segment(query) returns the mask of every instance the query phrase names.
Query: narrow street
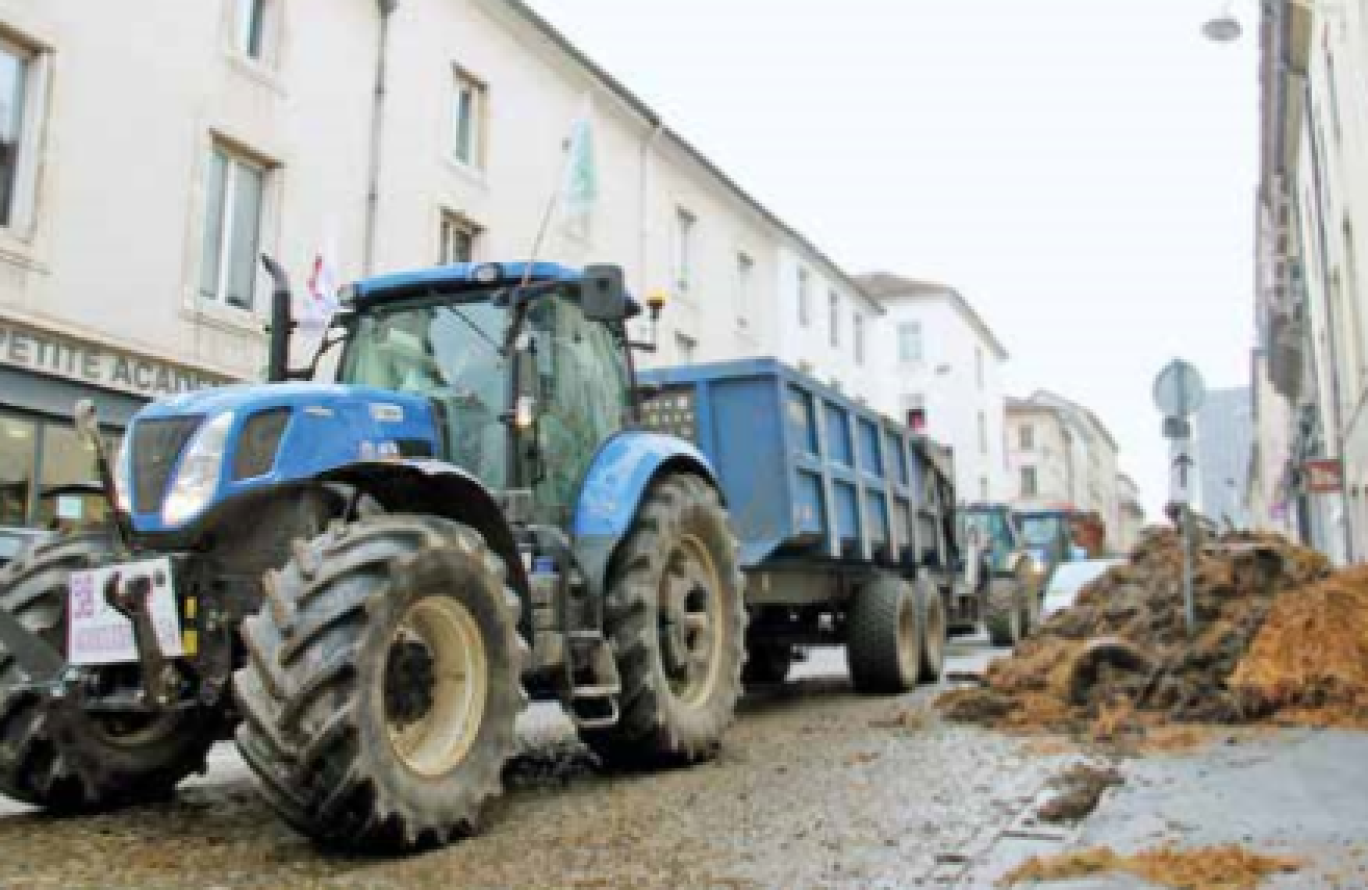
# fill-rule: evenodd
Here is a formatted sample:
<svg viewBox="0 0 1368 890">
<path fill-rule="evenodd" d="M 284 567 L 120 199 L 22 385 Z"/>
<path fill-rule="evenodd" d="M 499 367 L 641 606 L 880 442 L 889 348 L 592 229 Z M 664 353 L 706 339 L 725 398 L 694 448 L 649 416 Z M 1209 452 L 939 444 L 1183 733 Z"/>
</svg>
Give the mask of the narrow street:
<svg viewBox="0 0 1368 890">
<path fill-rule="evenodd" d="M 182 887 L 190 875 L 202 888 L 309 886 L 385 888 L 414 887 L 718 888 L 769 887 L 879 888 L 956 885 L 972 858 L 1025 811 L 1064 758 L 1030 755 L 1031 744 L 992 733 L 945 724 L 920 710 L 934 693 L 929 689 L 895 699 L 856 696 L 849 687 L 840 650 L 817 651 L 783 689 L 751 695 L 716 764 L 665 773 L 609 776 L 597 773 L 556 711 L 539 706 L 523 720 L 524 753 L 507 772 L 508 793 L 478 837 L 444 850 L 394 861 L 352 858 L 323 852 L 291 832 L 257 796 L 252 781 L 230 745 L 218 748 L 211 774 L 190 784 L 174 802 L 106 816 L 57 820 L 12 808 L 0 822 L 0 887 Z M 981 670 L 991 653 L 986 644 L 970 640 L 951 650 L 950 671 Z"/>
</svg>

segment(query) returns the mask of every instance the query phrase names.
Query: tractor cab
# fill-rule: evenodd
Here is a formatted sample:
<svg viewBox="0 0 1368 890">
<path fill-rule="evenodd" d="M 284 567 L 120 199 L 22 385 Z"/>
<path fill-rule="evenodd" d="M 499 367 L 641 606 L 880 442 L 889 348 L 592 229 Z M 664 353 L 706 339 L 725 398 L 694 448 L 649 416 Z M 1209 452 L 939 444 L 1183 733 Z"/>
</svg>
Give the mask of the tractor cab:
<svg viewBox="0 0 1368 890">
<path fill-rule="evenodd" d="M 1017 517 L 1026 547 L 1036 562 L 1039 573 L 1047 575 L 1062 563 L 1072 561 L 1078 558 L 1074 544 L 1073 529 L 1074 516 L 1073 511 L 1062 509 L 1019 511 Z"/>
<path fill-rule="evenodd" d="M 1011 510 L 1004 505 L 979 503 L 962 507 L 958 513 L 959 537 L 966 550 L 970 549 L 986 554 L 990 571 L 1001 570 L 1021 548 L 1021 535 Z"/>
<path fill-rule="evenodd" d="M 638 308 L 622 291 L 621 277 L 599 266 L 573 278 L 555 264 L 486 264 L 457 266 L 372 280 L 348 290 L 341 323 L 347 331 L 337 381 L 419 397 L 431 407 L 436 438 L 429 446 L 433 456 L 465 469 L 491 489 L 527 488 L 546 519 L 572 505 L 577 486 L 602 443 L 625 427 L 632 404 L 625 329 L 621 323 Z"/>
</svg>

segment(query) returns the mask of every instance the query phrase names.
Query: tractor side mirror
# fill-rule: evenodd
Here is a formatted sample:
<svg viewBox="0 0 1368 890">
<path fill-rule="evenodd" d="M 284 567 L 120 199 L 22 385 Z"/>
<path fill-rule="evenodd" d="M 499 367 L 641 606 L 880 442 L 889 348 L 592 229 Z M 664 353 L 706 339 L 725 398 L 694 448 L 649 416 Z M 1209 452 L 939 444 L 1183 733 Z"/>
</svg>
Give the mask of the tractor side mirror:
<svg viewBox="0 0 1368 890">
<path fill-rule="evenodd" d="M 603 322 L 623 321 L 628 316 L 628 301 L 621 267 L 614 265 L 594 265 L 585 268 L 580 285 L 581 308 L 587 320 Z"/>
</svg>

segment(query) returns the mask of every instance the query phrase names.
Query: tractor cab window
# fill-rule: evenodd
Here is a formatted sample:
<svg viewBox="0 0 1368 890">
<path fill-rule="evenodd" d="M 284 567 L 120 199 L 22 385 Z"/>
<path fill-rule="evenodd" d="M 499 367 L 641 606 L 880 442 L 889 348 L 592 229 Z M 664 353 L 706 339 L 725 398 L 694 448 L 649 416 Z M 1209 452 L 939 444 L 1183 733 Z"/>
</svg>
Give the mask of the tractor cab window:
<svg viewBox="0 0 1368 890">
<path fill-rule="evenodd" d="M 422 301 L 377 309 L 361 318 L 350 342 L 341 375 L 342 382 L 368 385 L 429 398 L 438 406 L 437 421 L 444 426 L 444 438 L 450 448 L 448 459 L 479 477 L 488 487 L 497 489 L 506 485 L 506 426 L 500 419 L 507 401 L 508 363 L 497 348 L 506 322 L 506 310 L 489 302 L 438 303 Z"/>
<path fill-rule="evenodd" d="M 1056 517 L 1040 516 L 1032 517 L 1028 516 L 1021 519 L 1021 531 L 1026 544 L 1037 547 L 1053 545 L 1058 541 L 1062 531 L 1061 524 L 1063 520 Z"/>
<path fill-rule="evenodd" d="M 586 319 L 576 302 L 563 294 L 537 300 L 529 310 L 528 329 L 534 335 L 541 395 L 537 424 L 542 458 L 541 479 L 534 492 L 538 506 L 560 510 L 571 508 L 585 472 L 602 442 L 622 428 L 627 402 L 627 380 L 621 351 L 606 325 Z"/>
</svg>

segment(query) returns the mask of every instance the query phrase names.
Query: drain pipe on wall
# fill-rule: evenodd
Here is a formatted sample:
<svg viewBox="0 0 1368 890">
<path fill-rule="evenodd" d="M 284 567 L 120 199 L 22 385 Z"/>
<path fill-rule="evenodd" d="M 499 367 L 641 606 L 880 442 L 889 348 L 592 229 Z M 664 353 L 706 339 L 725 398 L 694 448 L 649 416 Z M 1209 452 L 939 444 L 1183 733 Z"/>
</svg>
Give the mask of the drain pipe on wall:
<svg viewBox="0 0 1368 890">
<path fill-rule="evenodd" d="M 368 179 L 364 228 L 363 274 L 368 277 L 374 274 L 378 218 L 384 115 L 387 90 L 387 68 L 390 19 L 399 5 L 399 0 L 377 0 L 380 17 L 377 58 L 373 99 L 368 166 Z"/>
</svg>

